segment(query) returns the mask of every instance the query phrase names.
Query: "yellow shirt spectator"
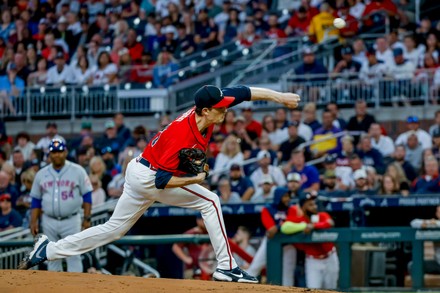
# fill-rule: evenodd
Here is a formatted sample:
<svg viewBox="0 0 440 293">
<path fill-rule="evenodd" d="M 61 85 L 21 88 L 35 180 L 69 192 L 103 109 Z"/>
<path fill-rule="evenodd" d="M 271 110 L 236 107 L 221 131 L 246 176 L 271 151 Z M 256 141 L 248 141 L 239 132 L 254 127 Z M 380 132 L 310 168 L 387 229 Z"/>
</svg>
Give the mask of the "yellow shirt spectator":
<svg viewBox="0 0 440 293">
<path fill-rule="evenodd" d="M 333 27 L 333 21 L 335 18 L 331 13 L 327 12 L 324 11 L 313 17 L 309 27 L 309 35 L 316 38 L 316 43 L 321 43 L 326 37 L 327 33 L 327 37 L 332 36 L 339 36 L 339 30 Z M 325 31 L 328 30 L 328 32 Z"/>
</svg>

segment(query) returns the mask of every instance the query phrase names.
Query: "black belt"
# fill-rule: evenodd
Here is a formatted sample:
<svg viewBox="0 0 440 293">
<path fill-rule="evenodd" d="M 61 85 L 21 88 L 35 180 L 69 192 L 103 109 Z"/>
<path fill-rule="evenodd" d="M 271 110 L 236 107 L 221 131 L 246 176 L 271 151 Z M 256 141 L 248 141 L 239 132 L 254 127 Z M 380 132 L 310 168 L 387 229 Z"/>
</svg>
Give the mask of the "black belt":
<svg viewBox="0 0 440 293">
<path fill-rule="evenodd" d="M 47 215 L 48 217 L 61 221 L 61 220 L 65 220 L 77 215 L 79 213 L 75 213 L 68 216 L 62 217 L 56 217 Z"/>
<path fill-rule="evenodd" d="M 154 171 L 157 171 L 157 168 L 153 167 L 147 160 L 142 157 L 141 156 L 140 160 L 137 161 L 141 163 L 141 164 Z"/>
</svg>

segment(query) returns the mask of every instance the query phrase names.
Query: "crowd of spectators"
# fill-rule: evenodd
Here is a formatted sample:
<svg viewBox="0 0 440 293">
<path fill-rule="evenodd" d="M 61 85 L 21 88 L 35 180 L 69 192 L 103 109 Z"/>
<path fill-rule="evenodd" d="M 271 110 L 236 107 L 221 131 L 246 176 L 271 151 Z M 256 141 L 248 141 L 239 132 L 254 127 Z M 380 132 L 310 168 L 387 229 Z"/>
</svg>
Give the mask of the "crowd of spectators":
<svg viewBox="0 0 440 293">
<path fill-rule="evenodd" d="M 367 104 L 361 100 L 356 102 L 354 115 L 347 120 L 340 116 L 337 104 L 330 103 L 322 112 L 321 119 L 317 118 L 316 107 L 313 103 L 305 104 L 302 110 L 296 109 L 289 111 L 283 108 L 263 117 L 262 123 L 254 118 L 252 104 L 245 104 L 242 108 L 230 109 L 223 123 L 215 127 L 208 149 L 208 158 L 213 174 L 203 185 L 217 192 L 223 203 L 271 203 L 276 187 L 287 187 L 294 198 L 305 192 L 316 192 L 329 197 L 348 197 L 378 195 L 385 196 L 391 195 L 408 196 L 415 194 L 434 194 L 440 192 L 439 160 L 440 156 L 440 111 L 436 111 L 433 125 L 427 130 L 421 129 L 418 116 L 409 116 L 406 121 L 407 131 L 391 137 L 387 135 L 384 128 L 367 110 Z M 157 130 L 147 131 L 146 127 L 140 125 L 131 130 L 125 126 L 123 115 L 119 113 L 105 123 L 105 131 L 101 134 L 93 133 L 91 123 L 83 121 L 81 133 L 76 137 L 67 140 L 69 159 L 83 166 L 89 175 L 93 188 L 93 207 L 110 199 L 117 199 L 122 193 L 126 166 L 131 159 L 139 155 Z M 0 156 L 0 194 L 6 194 L 0 200 L 11 202 L 11 208 L 21 215 L 25 227 L 28 223 L 31 185 L 36 172 L 48 163 L 48 146 L 52 138 L 64 139 L 58 132 L 57 123 L 49 122 L 46 127 L 46 134 L 38 140 L 33 141 L 28 133 L 22 131 L 9 140 L 3 126 Z M 170 122 L 169 116 L 163 116 L 158 127 L 159 131 Z M 15 223 L 22 223 L 4 217 L 7 207 L 0 218 Z M 254 159 L 254 163 L 244 164 L 247 159 Z M 319 161 L 311 165 L 306 162 L 317 159 Z M 352 135 L 348 134 L 342 131 L 351 131 Z"/>
</svg>

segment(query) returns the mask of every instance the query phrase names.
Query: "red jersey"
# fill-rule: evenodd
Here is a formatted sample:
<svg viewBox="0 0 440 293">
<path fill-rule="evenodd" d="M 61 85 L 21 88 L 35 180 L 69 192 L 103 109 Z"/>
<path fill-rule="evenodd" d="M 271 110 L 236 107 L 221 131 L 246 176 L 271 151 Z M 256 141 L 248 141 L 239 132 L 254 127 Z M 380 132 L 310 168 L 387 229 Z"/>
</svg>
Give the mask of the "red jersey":
<svg viewBox="0 0 440 293">
<path fill-rule="evenodd" d="M 262 124 L 255 120 L 253 120 L 246 126 L 246 130 L 249 132 L 253 132 L 259 137 L 261 136 L 262 132 Z"/>
<path fill-rule="evenodd" d="M 334 244 L 329 242 L 325 243 L 296 243 L 295 247 L 304 251 L 306 255 L 316 257 L 324 256 L 331 252 L 334 248 Z M 311 223 L 310 219 L 304 216 L 301 210 L 296 205 L 291 207 L 292 210 L 289 210 L 288 216 L 287 220 L 295 223 L 299 223 L 303 222 L 307 223 Z M 321 212 L 317 214 L 318 218 L 318 222 L 313 224 L 315 230 L 322 229 L 327 229 L 332 227 L 328 220 L 332 220 L 329 214 L 325 212 Z"/>
<path fill-rule="evenodd" d="M 213 131 L 214 125 L 209 126 L 206 131 L 205 135 L 202 135 L 197 127 L 195 116 L 195 106 L 177 118 L 164 129 L 154 136 L 143 152 L 142 157 L 149 161 L 152 166 L 172 173 L 177 176 L 185 174 L 177 170 L 179 163 L 178 152 L 184 148 L 196 148 L 206 152 Z"/>
<path fill-rule="evenodd" d="M 366 6 L 362 16 L 363 18 L 371 14 L 379 11 L 384 10 L 393 15 L 397 13 L 397 8 L 395 4 L 390 0 L 383 0 L 385 1 L 381 2 L 374 1 L 367 5 Z M 369 19 L 364 20 L 364 25 L 367 26 L 372 26 L 373 22 L 370 15 Z"/>
<path fill-rule="evenodd" d="M 205 246 L 210 244 L 183 243 L 178 243 L 178 246 L 182 248 L 187 248 L 189 256 L 191 257 L 193 261 L 193 265 L 186 265 L 187 270 L 188 269 L 199 266 L 199 258 L 200 254 Z M 198 227 L 194 227 L 184 233 L 186 235 L 203 235 L 207 234 L 207 231 L 204 231 Z"/>
</svg>

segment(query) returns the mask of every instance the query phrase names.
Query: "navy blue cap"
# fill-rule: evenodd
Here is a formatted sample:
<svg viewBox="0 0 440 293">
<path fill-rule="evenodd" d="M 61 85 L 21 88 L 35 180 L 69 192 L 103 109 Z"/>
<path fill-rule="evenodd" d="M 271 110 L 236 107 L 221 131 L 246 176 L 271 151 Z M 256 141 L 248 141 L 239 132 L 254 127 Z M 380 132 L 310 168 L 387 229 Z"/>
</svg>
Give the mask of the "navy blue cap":
<svg viewBox="0 0 440 293">
<path fill-rule="evenodd" d="M 326 164 L 331 164 L 336 162 L 337 156 L 336 154 L 329 154 L 325 157 L 324 162 Z"/>
<path fill-rule="evenodd" d="M 420 122 L 418 117 L 416 116 L 409 116 L 407 119 L 407 123 L 418 123 Z"/>
<path fill-rule="evenodd" d="M 107 146 L 101 149 L 101 155 L 103 155 L 107 153 L 112 153 L 113 151 L 111 147 L 109 146 Z"/>
<path fill-rule="evenodd" d="M 291 121 L 288 123 L 288 127 L 293 126 L 298 127 L 299 126 L 299 122 L 297 121 Z"/>
<path fill-rule="evenodd" d="M 49 146 L 49 152 L 61 152 L 66 150 L 66 147 L 64 142 L 62 141 L 64 140 L 58 139 L 57 138 L 52 140 Z"/>
<path fill-rule="evenodd" d="M 400 48 L 395 48 L 394 50 L 393 48 L 393 53 L 394 57 L 398 56 L 403 55 L 403 50 Z"/>
<path fill-rule="evenodd" d="M 228 107 L 235 99 L 235 97 L 229 96 L 224 96 L 224 95 L 220 88 L 210 85 L 205 85 L 196 91 L 194 95 L 195 104 L 197 108 L 217 108 Z"/>
<path fill-rule="evenodd" d="M 56 54 L 55 59 L 65 59 L 64 53 L 60 51 L 59 50 Z"/>
<path fill-rule="evenodd" d="M 311 200 L 315 200 L 317 197 L 317 193 L 315 192 L 307 192 L 300 194 L 298 204 L 302 207 L 306 201 Z"/>
<path fill-rule="evenodd" d="M 347 47 L 343 47 L 341 50 L 341 53 L 342 55 L 353 54 L 354 52 L 352 47 L 350 46 L 345 46 Z"/>
</svg>

